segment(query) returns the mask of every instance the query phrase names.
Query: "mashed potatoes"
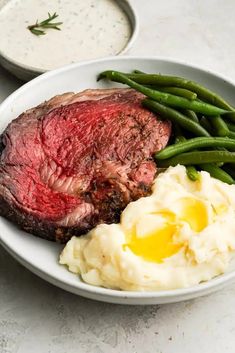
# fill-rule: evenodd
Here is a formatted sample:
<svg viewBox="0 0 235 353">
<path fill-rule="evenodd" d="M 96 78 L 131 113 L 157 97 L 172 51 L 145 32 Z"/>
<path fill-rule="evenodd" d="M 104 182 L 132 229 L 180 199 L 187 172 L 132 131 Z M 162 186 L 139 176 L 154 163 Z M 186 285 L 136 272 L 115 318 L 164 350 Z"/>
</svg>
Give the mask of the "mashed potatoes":
<svg viewBox="0 0 235 353">
<path fill-rule="evenodd" d="M 130 203 L 122 213 L 120 223 L 108 225 L 103 224 L 99 225 L 83 237 L 73 237 L 66 245 L 60 257 L 60 263 L 67 265 L 69 270 L 80 275 L 85 282 L 93 285 L 125 290 L 164 290 L 191 286 L 210 279 L 224 272 L 228 266 L 235 249 L 235 186 L 228 185 L 213 178 L 206 172 L 201 172 L 200 180 L 195 182 L 190 181 L 187 177 L 185 167 L 180 165 L 170 168 L 155 179 L 151 196 L 142 198 L 137 201 Z"/>
</svg>

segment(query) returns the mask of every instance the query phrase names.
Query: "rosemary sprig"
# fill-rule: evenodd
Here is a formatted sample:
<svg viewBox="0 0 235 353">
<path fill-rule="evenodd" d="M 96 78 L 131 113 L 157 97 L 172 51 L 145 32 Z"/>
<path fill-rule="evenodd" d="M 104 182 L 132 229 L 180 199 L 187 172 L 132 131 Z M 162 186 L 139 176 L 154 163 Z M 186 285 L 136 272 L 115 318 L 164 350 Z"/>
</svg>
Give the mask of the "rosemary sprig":
<svg viewBox="0 0 235 353">
<path fill-rule="evenodd" d="M 58 27 L 64 23 L 62 22 L 51 22 L 59 16 L 55 11 L 55 13 L 51 15 L 52 14 L 48 13 L 48 17 L 47 19 L 40 22 L 36 21 L 36 23 L 27 27 L 33 34 L 38 36 L 41 35 L 45 35 L 46 33 L 44 29 L 48 29 L 49 28 L 57 30 L 62 30 Z"/>
</svg>

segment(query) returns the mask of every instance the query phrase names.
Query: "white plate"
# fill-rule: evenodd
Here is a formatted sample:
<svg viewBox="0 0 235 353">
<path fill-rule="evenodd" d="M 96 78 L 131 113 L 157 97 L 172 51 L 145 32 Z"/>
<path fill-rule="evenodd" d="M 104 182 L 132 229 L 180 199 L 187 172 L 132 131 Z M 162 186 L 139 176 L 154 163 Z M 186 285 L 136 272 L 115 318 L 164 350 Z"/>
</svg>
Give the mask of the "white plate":
<svg viewBox="0 0 235 353">
<path fill-rule="evenodd" d="M 117 69 L 123 71 L 129 71 L 135 69 L 139 69 L 144 71 L 183 76 L 197 81 L 216 91 L 229 101 L 233 102 L 235 95 L 235 84 L 219 76 L 188 65 L 161 59 L 149 58 L 116 57 L 72 65 L 45 74 L 24 85 L 5 100 L 0 107 L 0 131 L 1 133 L 8 123 L 22 112 L 57 94 L 72 91 L 77 92 L 87 88 L 97 88 L 110 87 L 114 85 L 96 81 L 97 73 L 107 69 Z M 37 275 L 59 287 L 79 295 L 93 299 L 120 304 L 160 304 L 180 301 L 204 295 L 219 289 L 230 282 L 235 278 L 235 266 L 231 264 L 228 272 L 208 282 L 190 288 L 155 292 L 135 292 L 111 290 L 92 286 L 81 282 L 77 276 L 70 273 L 62 266 L 58 264 L 58 257 L 62 246 L 30 235 L 20 230 L 11 223 L 0 217 L 0 241 L 4 248 L 22 264 Z"/>
</svg>

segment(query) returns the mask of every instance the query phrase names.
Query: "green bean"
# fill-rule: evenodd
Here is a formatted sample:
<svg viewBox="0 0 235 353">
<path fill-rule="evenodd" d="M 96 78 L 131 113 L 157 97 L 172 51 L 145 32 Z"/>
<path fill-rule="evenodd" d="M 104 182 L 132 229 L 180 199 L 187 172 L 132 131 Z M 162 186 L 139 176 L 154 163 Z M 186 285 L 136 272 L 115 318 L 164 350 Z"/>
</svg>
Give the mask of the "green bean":
<svg viewBox="0 0 235 353">
<path fill-rule="evenodd" d="M 164 160 L 175 156 L 179 154 L 197 149 L 203 148 L 214 147 L 225 147 L 229 149 L 230 150 L 235 151 L 235 140 L 227 138 L 217 137 L 195 137 L 197 138 L 188 139 L 187 141 L 179 143 L 176 145 L 171 145 L 163 149 L 155 154 L 155 158 L 158 160 Z"/>
<path fill-rule="evenodd" d="M 208 132 L 205 129 L 195 122 L 190 120 L 182 114 L 175 110 L 159 103 L 149 99 L 146 99 L 142 102 L 144 106 L 155 112 L 160 114 L 161 117 L 164 118 L 168 119 L 184 128 L 184 129 L 193 133 L 197 136 L 210 136 Z"/>
<path fill-rule="evenodd" d="M 210 119 L 203 116 L 200 121 L 201 125 L 205 128 L 206 128 L 209 133 L 213 136 L 217 137 L 221 135 L 218 135 L 218 131 L 214 131 L 217 129 L 210 123 L 215 119 Z M 216 150 L 225 150 L 227 149 L 223 146 L 214 146 Z M 219 167 L 223 166 L 224 163 L 223 162 L 219 162 L 215 164 Z"/>
<path fill-rule="evenodd" d="M 184 136 L 180 135 L 179 135 L 177 136 L 176 136 L 175 140 L 175 144 L 176 144 L 187 141 L 187 140 Z"/>
<path fill-rule="evenodd" d="M 181 96 L 190 100 L 194 100 L 197 98 L 197 94 L 187 89 L 178 87 L 168 87 L 156 86 L 152 86 L 152 88 L 156 89 L 163 92 L 170 93 L 180 96 Z M 133 70 L 133 73 L 136 74 L 144 74 L 146 73 L 142 71 L 135 69 L 137 70 Z M 148 85 L 147 87 L 149 87 Z"/>
<path fill-rule="evenodd" d="M 202 164 L 198 166 L 203 170 L 207 171 L 211 176 L 212 177 L 220 180 L 228 184 L 234 184 L 234 181 L 232 177 L 225 171 L 217 166 L 213 164 L 209 164 L 205 163 L 206 164 Z"/>
<path fill-rule="evenodd" d="M 225 164 L 223 167 L 223 169 L 235 179 L 235 168 L 233 164 Z"/>
<path fill-rule="evenodd" d="M 142 93 L 148 97 L 153 99 L 161 103 L 164 103 L 171 106 L 188 109 L 207 115 L 220 115 L 228 112 L 228 111 L 206 103 L 202 102 L 195 101 L 191 101 L 185 98 L 166 93 L 151 89 L 139 84 L 132 80 L 128 78 L 128 76 L 117 71 L 105 71 L 99 75 L 98 80 L 105 77 L 111 80 L 116 82 L 120 82 L 127 85 L 132 88 Z M 133 74 L 136 75 L 144 75 L 142 74 Z"/>
<path fill-rule="evenodd" d="M 221 151 L 217 151 L 213 150 L 215 151 L 196 151 L 179 154 L 171 158 L 163 160 L 158 160 L 158 164 L 160 168 L 161 167 L 175 166 L 178 164 L 186 165 L 210 163 L 222 162 L 227 163 L 225 162 L 230 162 L 235 163 L 235 152 Z"/>
<path fill-rule="evenodd" d="M 231 123 L 227 121 L 226 120 L 226 125 L 227 125 L 230 131 L 235 132 L 235 124 Z"/>
<path fill-rule="evenodd" d="M 211 125 L 208 119 L 204 116 L 202 116 L 200 120 L 200 125 L 206 130 L 207 130 L 210 135 L 213 135 L 213 130 Z"/>
<path fill-rule="evenodd" d="M 186 172 L 188 177 L 191 181 L 195 181 L 199 180 L 200 176 L 200 174 L 196 169 L 194 166 L 187 166 L 186 168 Z"/>
<path fill-rule="evenodd" d="M 190 100 L 195 100 L 197 98 L 197 94 L 189 90 L 183 88 L 175 87 L 166 87 L 152 86 L 152 88 L 162 92 L 170 93 L 175 95 L 178 96 L 183 97 Z"/>
<path fill-rule="evenodd" d="M 195 122 L 199 123 L 199 120 L 196 113 L 195 112 L 191 110 L 185 109 L 183 112 L 184 116 L 185 115 L 191 120 Z"/>
<path fill-rule="evenodd" d="M 181 96 L 190 100 L 194 100 L 197 98 L 197 94 L 196 93 L 184 88 L 176 87 L 168 87 L 156 86 L 152 86 L 152 88 L 168 93 L 171 93 L 176 95 Z M 133 73 L 136 74 L 146 74 L 142 71 L 138 70 L 133 70 Z"/>
<path fill-rule="evenodd" d="M 127 74 L 128 78 L 138 83 L 143 84 L 151 84 L 161 86 L 171 86 L 185 88 L 197 93 L 198 97 L 210 103 L 219 107 L 227 110 L 234 111 L 234 108 L 228 103 L 220 96 L 214 92 L 206 88 L 198 83 L 191 80 L 188 80 L 184 78 L 174 76 L 170 76 L 158 74 L 150 74 L 139 73 L 135 74 Z"/>
<path fill-rule="evenodd" d="M 132 71 L 134 72 L 132 73 L 137 74 L 144 74 L 146 73 L 137 69 L 136 69 Z"/>
<path fill-rule="evenodd" d="M 229 138 L 234 139 L 235 139 L 235 132 L 231 131 L 230 131 L 228 135 Z"/>
<path fill-rule="evenodd" d="M 219 162 L 215 163 L 216 166 L 221 167 L 224 165 L 224 162 Z"/>
<path fill-rule="evenodd" d="M 211 123 L 215 132 L 216 137 L 217 136 L 224 137 L 229 135 L 229 130 L 226 124 L 223 119 L 219 116 L 214 116 L 216 117 L 212 117 L 210 120 Z"/>
<path fill-rule="evenodd" d="M 228 103 L 220 96 L 206 88 L 197 83 L 193 81 L 189 81 L 183 78 L 172 76 L 168 76 L 163 76 L 159 74 L 158 77 L 158 81 L 162 81 L 163 87 L 166 82 L 164 82 L 168 79 L 173 81 L 170 82 L 174 82 L 174 85 L 178 87 L 183 87 L 192 91 L 193 91 L 207 102 L 214 104 L 219 107 L 230 110 L 231 112 L 227 114 L 230 121 L 235 122 L 235 111 L 234 113 L 235 108 L 233 107 Z M 133 73 L 136 74 L 146 74 L 146 73 L 138 70 L 134 70 Z M 132 79 L 137 82 L 140 83 L 143 83 L 133 78 Z M 198 98 L 199 99 L 197 100 L 202 102 L 202 100 Z M 181 81 L 181 85 L 179 85 L 179 81 Z M 167 78 L 164 81 L 164 77 Z"/>
</svg>

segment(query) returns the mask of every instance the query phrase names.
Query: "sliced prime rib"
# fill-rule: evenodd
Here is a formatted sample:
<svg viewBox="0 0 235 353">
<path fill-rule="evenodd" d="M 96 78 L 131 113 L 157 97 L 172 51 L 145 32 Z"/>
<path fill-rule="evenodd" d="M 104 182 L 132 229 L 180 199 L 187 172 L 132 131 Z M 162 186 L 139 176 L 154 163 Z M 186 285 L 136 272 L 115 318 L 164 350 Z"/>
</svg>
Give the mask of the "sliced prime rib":
<svg viewBox="0 0 235 353">
<path fill-rule="evenodd" d="M 156 115 L 141 106 L 143 96 L 131 89 L 108 89 L 106 90 L 86 90 L 78 94 L 68 93 L 57 96 L 46 102 L 27 111 L 11 122 L 1 136 L 0 145 L 0 214 L 12 221 L 28 232 L 47 239 L 65 242 L 74 235 L 82 235 L 100 222 L 110 223 L 119 221 L 120 212 L 130 202 L 148 194 L 156 172 L 156 166 L 152 158 L 153 152 L 160 150 L 166 145 L 170 135 L 171 126 L 169 122 L 158 119 Z"/>
</svg>

